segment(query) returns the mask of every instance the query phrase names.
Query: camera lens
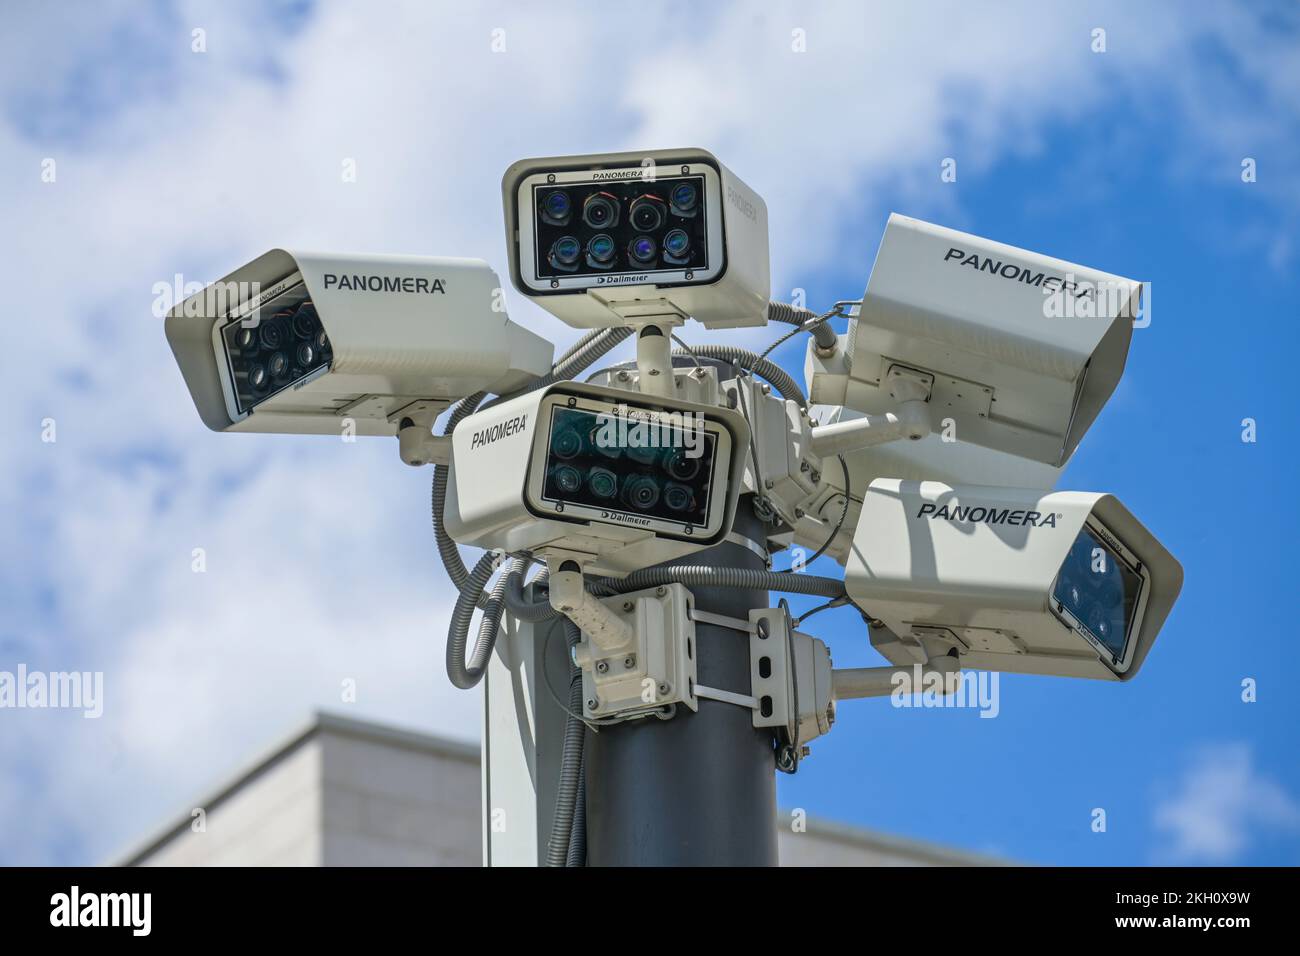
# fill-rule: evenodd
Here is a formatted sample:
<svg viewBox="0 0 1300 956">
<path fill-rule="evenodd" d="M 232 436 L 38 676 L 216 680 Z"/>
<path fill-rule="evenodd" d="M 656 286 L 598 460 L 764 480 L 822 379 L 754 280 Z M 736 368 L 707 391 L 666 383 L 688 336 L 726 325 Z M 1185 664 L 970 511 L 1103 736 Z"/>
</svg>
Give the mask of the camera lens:
<svg viewBox="0 0 1300 956">
<path fill-rule="evenodd" d="M 591 469 L 588 478 L 588 485 L 592 493 L 599 498 L 612 498 L 617 492 L 617 478 L 613 472 L 604 468 L 596 467 Z"/>
<path fill-rule="evenodd" d="M 248 376 L 250 385 L 256 389 L 260 389 L 266 386 L 267 382 L 267 373 L 265 368 L 261 365 L 253 365 L 249 370 Z"/>
<path fill-rule="evenodd" d="M 328 339 L 323 329 L 316 335 L 316 346 L 319 351 L 323 352 L 328 346 Z"/>
<path fill-rule="evenodd" d="M 296 350 L 296 360 L 298 365 L 303 368 L 310 366 L 315 357 L 315 352 L 311 344 L 307 343 L 301 343 Z"/>
<path fill-rule="evenodd" d="M 615 253 L 615 242 L 611 236 L 602 233 L 595 236 L 590 239 L 587 246 L 587 258 L 594 265 L 601 266 L 612 263 Z"/>
<path fill-rule="evenodd" d="M 686 255 L 690 247 L 690 238 L 684 230 L 678 229 L 673 229 L 666 234 L 663 241 L 665 256 L 680 259 Z"/>
<path fill-rule="evenodd" d="M 647 236 L 637 236 L 631 242 L 628 249 L 629 257 L 636 262 L 644 264 L 652 263 L 656 255 L 656 245 L 653 239 Z"/>
<path fill-rule="evenodd" d="M 582 216 L 584 222 L 590 227 L 598 229 L 617 226 L 619 210 L 616 197 L 606 193 L 597 193 L 587 197 L 584 202 Z"/>
<path fill-rule="evenodd" d="M 554 475 L 557 486 L 564 494 L 573 494 L 581 488 L 582 482 L 582 473 L 576 468 L 569 465 L 563 465 L 555 469 Z"/>
<path fill-rule="evenodd" d="M 277 352 L 269 358 L 268 367 L 272 376 L 279 377 L 283 375 L 288 369 L 288 360 L 282 352 Z"/>
<path fill-rule="evenodd" d="M 624 498 L 628 504 L 639 509 L 644 510 L 651 508 L 658 502 L 660 495 L 660 488 L 655 480 L 646 476 L 635 476 L 625 485 Z"/>
<path fill-rule="evenodd" d="M 568 193 L 563 190 L 555 190 L 545 195 L 541 202 L 541 215 L 543 220 L 551 225 L 562 226 L 568 223 L 572 213 L 572 203 Z"/>
<path fill-rule="evenodd" d="M 665 462 L 665 469 L 673 478 L 679 481 L 689 481 L 696 477 L 701 469 L 702 457 L 690 457 L 683 448 L 670 453 Z"/>
<path fill-rule="evenodd" d="M 689 508 L 693 499 L 692 490 L 682 484 L 670 483 L 665 486 L 663 494 L 664 501 L 668 508 L 675 511 L 682 511 Z"/>
<path fill-rule="evenodd" d="M 630 218 L 634 227 L 640 231 L 649 232 L 657 231 L 663 224 L 666 211 L 662 200 L 655 196 L 647 195 L 635 199 L 630 208 Z"/>
<path fill-rule="evenodd" d="M 648 465 L 654 464 L 659 459 L 659 449 L 654 447 L 628 447 L 625 452 L 629 458 L 641 464 Z"/>
<path fill-rule="evenodd" d="M 279 326 L 272 322 L 266 321 L 260 324 L 258 328 L 258 337 L 263 348 L 270 350 L 278 349 L 283 342 L 283 333 Z"/>
<path fill-rule="evenodd" d="M 558 268 L 571 270 L 577 263 L 581 251 L 581 247 L 577 239 L 571 236 L 564 236 L 555 241 L 551 249 L 549 259 L 552 265 Z"/>
<path fill-rule="evenodd" d="M 582 449 L 583 444 L 581 436 L 573 428 L 568 428 L 555 434 L 552 439 L 551 448 L 556 457 L 566 460 L 575 457 Z"/>
<path fill-rule="evenodd" d="M 1112 632 L 1110 616 L 1107 612 L 1107 608 L 1099 602 L 1093 602 L 1088 605 L 1084 615 L 1084 621 L 1087 627 L 1099 638 L 1105 643 L 1109 643 Z"/>
<path fill-rule="evenodd" d="M 698 192 L 694 184 L 687 182 L 681 182 L 674 186 L 670 193 L 670 200 L 673 213 L 680 216 L 689 216 L 694 215 L 698 200 Z"/>
<path fill-rule="evenodd" d="M 291 323 L 293 331 L 300 339 L 311 339 L 318 329 L 317 313 L 311 303 L 307 302 L 302 305 L 293 316 Z"/>
<path fill-rule="evenodd" d="M 617 442 L 615 437 L 612 441 L 610 436 L 606 436 L 604 428 L 596 428 L 591 435 L 590 446 L 595 452 L 608 459 L 617 459 L 621 457 L 623 449 Z"/>
</svg>

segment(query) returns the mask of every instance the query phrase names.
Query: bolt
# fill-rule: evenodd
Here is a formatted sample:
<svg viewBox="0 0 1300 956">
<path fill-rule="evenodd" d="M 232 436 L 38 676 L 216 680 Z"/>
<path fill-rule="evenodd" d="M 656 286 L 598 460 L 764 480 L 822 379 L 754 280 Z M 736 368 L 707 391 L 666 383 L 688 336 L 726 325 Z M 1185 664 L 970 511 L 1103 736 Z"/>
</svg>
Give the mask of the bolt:
<svg viewBox="0 0 1300 956">
<path fill-rule="evenodd" d="M 624 665 L 626 669 L 632 669 L 635 665 L 635 656 L 627 656 L 624 661 Z"/>
<path fill-rule="evenodd" d="M 629 380 L 630 376 L 626 370 L 622 370 L 617 373 L 617 380 L 625 382 Z"/>
<path fill-rule="evenodd" d="M 661 372 L 657 369 L 653 369 L 653 368 L 648 371 L 649 376 L 658 376 Z"/>
<path fill-rule="evenodd" d="M 770 490 L 774 488 L 775 484 L 772 479 L 764 479 L 764 485 L 765 489 Z"/>
<path fill-rule="evenodd" d="M 794 512 L 796 519 L 802 519 L 806 513 L 803 509 L 796 507 Z"/>
<path fill-rule="evenodd" d="M 658 685 L 658 690 L 661 696 L 667 696 L 670 690 L 670 686 L 668 683 L 664 682 Z"/>
<path fill-rule="evenodd" d="M 602 674 L 606 673 L 609 669 L 609 665 L 607 661 L 602 660 L 597 663 L 596 668 L 598 672 Z"/>
<path fill-rule="evenodd" d="M 655 592 L 656 596 L 663 597 L 666 593 L 666 587 L 661 585 L 657 587 Z"/>
<path fill-rule="evenodd" d="M 760 639 L 767 639 L 770 634 L 770 628 L 768 620 L 765 618 L 759 618 L 756 623 L 756 633 Z"/>
<path fill-rule="evenodd" d="M 810 756 L 811 751 L 809 745 L 803 745 L 800 749 L 800 753 L 801 757 L 806 757 Z"/>
<path fill-rule="evenodd" d="M 821 476 L 820 472 L 814 469 L 811 472 L 810 476 L 811 480 L 815 483 L 819 483 Z"/>
<path fill-rule="evenodd" d="M 623 611 L 629 613 L 633 611 L 635 607 L 634 603 L 631 601 L 625 601 L 622 606 Z"/>
<path fill-rule="evenodd" d="M 800 468 L 801 472 L 808 472 L 811 466 L 809 464 L 805 459 L 800 462 Z"/>
<path fill-rule="evenodd" d="M 595 710 L 599 709 L 600 703 L 597 698 L 590 698 L 587 702 L 587 706 L 589 710 Z"/>
</svg>

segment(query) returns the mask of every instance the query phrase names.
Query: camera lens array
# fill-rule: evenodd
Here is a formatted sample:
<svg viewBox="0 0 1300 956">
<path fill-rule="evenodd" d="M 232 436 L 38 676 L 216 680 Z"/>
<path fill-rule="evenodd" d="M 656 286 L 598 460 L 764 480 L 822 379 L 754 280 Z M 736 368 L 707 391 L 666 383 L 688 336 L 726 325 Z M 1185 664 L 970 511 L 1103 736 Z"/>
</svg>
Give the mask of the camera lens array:
<svg viewBox="0 0 1300 956">
<path fill-rule="evenodd" d="M 241 411 L 247 409 L 331 361 L 332 349 L 311 299 L 305 299 L 271 309 L 271 314 L 254 323 L 232 322 L 223 334 L 236 388 L 236 395 Z"/>
<path fill-rule="evenodd" d="M 1091 632 L 1117 659 L 1122 657 L 1128 637 L 1128 627 L 1141 585 L 1141 578 L 1086 529 L 1075 540 L 1058 576 L 1054 598 Z"/>
<path fill-rule="evenodd" d="M 556 277 L 569 275 L 676 268 L 702 268 L 707 265 L 702 176 L 690 176 L 656 180 L 540 187 L 537 194 L 537 234 L 539 275 Z"/>
<path fill-rule="evenodd" d="M 646 444 L 647 427 L 643 421 L 624 420 L 622 429 L 611 416 L 568 408 L 555 410 L 552 420 L 543 497 L 554 501 L 622 511 L 634 515 L 700 524 L 705 523 L 713 452 L 713 435 L 692 432 L 693 443 L 687 444 L 683 429 L 652 427 L 655 444 Z"/>
</svg>

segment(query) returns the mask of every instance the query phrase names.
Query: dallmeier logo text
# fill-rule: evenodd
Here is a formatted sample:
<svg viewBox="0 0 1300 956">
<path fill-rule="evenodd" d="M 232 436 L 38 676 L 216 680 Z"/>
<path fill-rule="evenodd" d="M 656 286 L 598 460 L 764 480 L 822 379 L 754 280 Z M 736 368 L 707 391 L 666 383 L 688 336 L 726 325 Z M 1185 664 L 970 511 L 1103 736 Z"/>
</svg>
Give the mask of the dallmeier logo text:
<svg viewBox="0 0 1300 956">
<path fill-rule="evenodd" d="M 626 514 L 620 512 L 602 511 L 601 515 L 602 519 L 618 523 L 628 523 L 643 526 L 649 526 L 650 520 L 642 517 Z"/>
<path fill-rule="evenodd" d="M 324 273 L 324 285 L 326 289 L 334 288 L 342 290 L 380 292 L 396 292 L 422 294 L 445 294 L 445 281 L 440 278 L 381 276 L 377 275 Z"/>
<path fill-rule="evenodd" d="M 919 508 L 916 518 L 928 517 L 932 520 L 946 520 L 959 523 L 979 523 L 1042 527 L 1055 527 L 1059 516 L 1055 513 L 1044 514 L 1036 511 L 1017 509 L 998 509 L 994 507 L 949 505 L 937 506 L 932 503 L 925 503 Z"/>
<path fill-rule="evenodd" d="M 476 449 L 521 432 L 527 424 L 527 415 L 521 415 L 514 418 L 503 421 L 474 433 L 471 442 L 471 449 Z"/>
</svg>

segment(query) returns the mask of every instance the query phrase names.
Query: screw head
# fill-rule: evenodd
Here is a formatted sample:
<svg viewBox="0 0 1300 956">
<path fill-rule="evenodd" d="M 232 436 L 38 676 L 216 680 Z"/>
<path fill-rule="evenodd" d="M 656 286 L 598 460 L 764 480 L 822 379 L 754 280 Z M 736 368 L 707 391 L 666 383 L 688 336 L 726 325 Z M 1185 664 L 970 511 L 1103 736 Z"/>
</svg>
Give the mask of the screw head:
<svg viewBox="0 0 1300 956">
<path fill-rule="evenodd" d="M 665 682 L 658 684 L 658 690 L 661 695 L 665 696 L 669 693 L 670 689 L 670 685 Z"/>
<path fill-rule="evenodd" d="M 663 597 L 666 593 L 666 587 L 661 585 L 656 588 L 656 596 Z"/>
<path fill-rule="evenodd" d="M 591 698 L 587 700 L 587 705 L 588 709 L 593 710 L 599 709 L 600 703 L 597 698 Z"/>
<path fill-rule="evenodd" d="M 630 669 L 635 666 L 635 656 L 629 656 L 625 658 L 624 663 L 625 668 Z"/>
<path fill-rule="evenodd" d="M 603 674 L 607 672 L 609 668 L 608 662 L 603 660 L 602 660 L 597 663 L 596 668 L 599 673 Z"/>
<path fill-rule="evenodd" d="M 624 612 L 632 612 L 635 608 L 635 604 L 631 601 L 625 601 L 622 606 Z"/>
</svg>

